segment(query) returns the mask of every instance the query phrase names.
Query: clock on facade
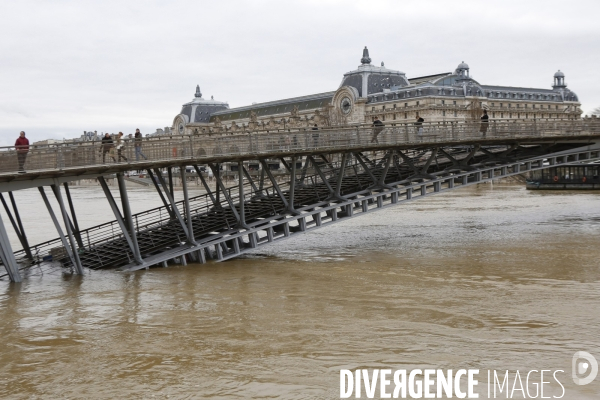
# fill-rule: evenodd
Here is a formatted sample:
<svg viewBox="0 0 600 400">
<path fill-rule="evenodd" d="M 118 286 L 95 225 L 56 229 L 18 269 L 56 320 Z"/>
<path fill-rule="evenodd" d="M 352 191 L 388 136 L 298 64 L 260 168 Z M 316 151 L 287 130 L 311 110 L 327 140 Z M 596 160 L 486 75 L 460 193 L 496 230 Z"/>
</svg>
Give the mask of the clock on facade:
<svg viewBox="0 0 600 400">
<path fill-rule="evenodd" d="M 180 134 L 183 134 L 184 132 L 184 125 L 181 121 L 178 126 L 178 130 Z"/>
<path fill-rule="evenodd" d="M 342 113 L 347 114 L 348 114 L 351 112 L 352 108 L 352 104 L 351 100 L 347 97 L 345 97 L 341 100 L 340 105 L 340 106 Z"/>
</svg>

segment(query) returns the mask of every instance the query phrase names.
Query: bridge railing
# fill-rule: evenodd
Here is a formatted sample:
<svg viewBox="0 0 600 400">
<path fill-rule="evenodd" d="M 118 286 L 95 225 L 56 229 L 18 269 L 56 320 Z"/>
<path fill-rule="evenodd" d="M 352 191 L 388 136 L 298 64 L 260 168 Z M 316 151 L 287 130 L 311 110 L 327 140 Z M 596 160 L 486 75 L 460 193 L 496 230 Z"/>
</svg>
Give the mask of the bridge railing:
<svg viewBox="0 0 600 400">
<path fill-rule="evenodd" d="M 552 120 L 541 122 L 531 121 L 492 121 L 486 125 L 479 122 L 442 122 L 424 123 L 420 126 L 410 123 L 389 123 L 382 127 L 376 128 L 369 125 L 361 125 L 313 130 L 291 130 L 240 132 L 233 134 L 214 134 L 180 135 L 145 138 L 141 143 L 141 151 L 144 156 L 136 160 L 135 143 L 127 139 L 120 153 L 113 147 L 109 148 L 96 141 L 71 142 L 29 146 L 24 167 L 27 172 L 54 170 L 63 170 L 107 164 L 133 164 L 146 161 L 165 161 L 192 160 L 201 163 L 204 158 L 244 155 L 258 155 L 296 151 L 359 148 L 383 144 L 396 144 L 433 143 L 455 141 L 470 141 L 481 138 L 494 139 L 579 135 L 586 134 L 595 135 L 600 134 L 600 120 Z M 14 146 L 0 147 L 0 174 L 14 174 L 19 172 L 17 150 Z"/>
</svg>

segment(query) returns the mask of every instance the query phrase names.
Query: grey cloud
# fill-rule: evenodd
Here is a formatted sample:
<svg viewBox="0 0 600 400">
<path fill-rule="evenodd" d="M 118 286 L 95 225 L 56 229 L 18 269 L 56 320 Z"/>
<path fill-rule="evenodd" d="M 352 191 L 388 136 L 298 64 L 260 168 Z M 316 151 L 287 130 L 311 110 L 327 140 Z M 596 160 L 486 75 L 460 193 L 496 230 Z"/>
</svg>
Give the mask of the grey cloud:
<svg viewBox="0 0 600 400">
<path fill-rule="evenodd" d="M 358 66 L 363 45 L 369 46 L 373 61 L 406 72 L 409 77 L 453 70 L 460 61 L 467 60 L 474 76 L 484 83 L 517 86 L 550 87 L 553 73 L 558 69 L 566 72 L 568 86 L 578 94 L 587 112 L 600 105 L 595 66 L 599 64 L 600 27 L 595 16 L 600 10 L 599 2 L 508 1 L 498 5 L 474 1 L 450 2 L 379 1 L 361 2 L 335 1 L 285 2 L 108 1 L 101 2 L 35 1 L 5 2 L 0 6 L 3 23 L 0 27 L 0 90 L 3 109 L 0 121 L 0 144 L 13 144 L 16 131 L 23 129 L 35 140 L 47 137 L 78 136 L 84 130 L 133 132 L 136 127 L 148 132 L 171 124 L 182 103 L 192 99 L 196 83 L 200 84 L 204 94 L 237 106 L 337 89 L 344 73 Z"/>
</svg>

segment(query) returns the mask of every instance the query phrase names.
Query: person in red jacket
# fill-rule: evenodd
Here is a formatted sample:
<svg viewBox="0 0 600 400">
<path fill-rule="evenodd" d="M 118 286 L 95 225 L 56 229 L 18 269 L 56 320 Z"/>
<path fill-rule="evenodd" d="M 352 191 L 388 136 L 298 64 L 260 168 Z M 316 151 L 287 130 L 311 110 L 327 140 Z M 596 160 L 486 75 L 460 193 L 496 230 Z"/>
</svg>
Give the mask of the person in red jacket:
<svg viewBox="0 0 600 400">
<path fill-rule="evenodd" d="M 29 149 L 29 141 L 25 136 L 25 132 L 21 130 L 19 138 L 16 139 L 15 146 L 16 150 L 19 169 L 18 170 L 19 173 L 25 173 L 24 166 Z"/>
</svg>

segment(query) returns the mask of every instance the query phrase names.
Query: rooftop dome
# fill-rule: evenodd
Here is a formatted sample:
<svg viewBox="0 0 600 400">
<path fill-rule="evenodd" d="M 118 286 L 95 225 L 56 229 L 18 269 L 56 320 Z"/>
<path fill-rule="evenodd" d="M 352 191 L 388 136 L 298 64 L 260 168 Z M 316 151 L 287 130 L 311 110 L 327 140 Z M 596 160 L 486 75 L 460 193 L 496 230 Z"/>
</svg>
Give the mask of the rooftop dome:
<svg viewBox="0 0 600 400">
<path fill-rule="evenodd" d="M 559 70 L 554 74 L 554 77 L 565 77 L 565 74 Z"/>
<path fill-rule="evenodd" d="M 199 85 L 197 85 L 193 100 L 183 105 L 181 112 L 181 114 L 187 116 L 187 122 L 209 123 L 210 116 L 213 112 L 224 110 L 229 108 L 228 103 L 215 100 L 212 95 L 210 100 L 204 99 L 200 90 Z"/>
<path fill-rule="evenodd" d="M 459 65 L 458 64 L 457 70 L 464 69 L 469 69 L 468 63 L 467 65 L 463 60 Z"/>
<path fill-rule="evenodd" d="M 390 89 L 394 87 L 402 87 L 410 85 L 404 73 L 399 71 L 386 68 L 382 61 L 380 66 L 372 65 L 368 49 L 365 45 L 362 55 L 361 63 L 356 70 L 345 73 L 340 87 L 345 86 L 350 86 L 356 88 L 360 97 L 366 97 L 370 94 L 383 92 L 384 89 Z"/>
</svg>

